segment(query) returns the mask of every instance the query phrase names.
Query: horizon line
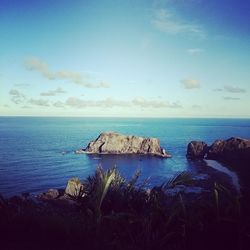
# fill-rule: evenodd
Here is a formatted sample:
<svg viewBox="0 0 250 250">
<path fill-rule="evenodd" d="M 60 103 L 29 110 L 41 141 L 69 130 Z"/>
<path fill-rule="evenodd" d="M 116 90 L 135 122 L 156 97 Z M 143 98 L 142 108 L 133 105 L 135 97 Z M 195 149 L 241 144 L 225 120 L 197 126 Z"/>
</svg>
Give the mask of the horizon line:
<svg viewBox="0 0 250 250">
<path fill-rule="evenodd" d="M 160 116 L 142 116 L 138 117 L 134 116 L 84 116 L 76 115 L 70 116 L 64 115 L 66 116 L 60 115 L 0 115 L 0 117 L 9 117 L 18 118 L 16 117 L 30 118 L 34 117 L 41 118 L 117 118 L 122 119 L 120 118 L 129 119 L 250 119 L 250 115 L 249 117 L 247 116 L 230 116 L 232 117 L 224 116 L 178 116 L 164 116 L 166 117 Z"/>
</svg>

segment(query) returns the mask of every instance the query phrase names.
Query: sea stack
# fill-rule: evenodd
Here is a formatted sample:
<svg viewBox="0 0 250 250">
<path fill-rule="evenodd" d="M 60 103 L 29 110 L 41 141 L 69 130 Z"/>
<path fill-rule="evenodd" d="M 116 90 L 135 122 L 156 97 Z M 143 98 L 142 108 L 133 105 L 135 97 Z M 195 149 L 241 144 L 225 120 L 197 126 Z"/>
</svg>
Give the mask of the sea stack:
<svg viewBox="0 0 250 250">
<path fill-rule="evenodd" d="M 141 154 L 148 155 L 157 156 L 165 158 L 171 157 L 171 155 L 163 148 L 160 145 L 159 139 L 155 138 L 147 138 L 136 136 L 130 135 L 128 136 L 114 132 L 105 132 L 100 134 L 96 140 L 90 142 L 86 148 L 84 149 L 77 150 L 76 153 L 100 154 Z"/>
<path fill-rule="evenodd" d="M 192 141 L 188 144 L 187 151 L 187 158 L 194 159 L 202 159 L 206 155 L 208 148 L 207 144 L 205 142 L 201 141 Z"/>
</svg>

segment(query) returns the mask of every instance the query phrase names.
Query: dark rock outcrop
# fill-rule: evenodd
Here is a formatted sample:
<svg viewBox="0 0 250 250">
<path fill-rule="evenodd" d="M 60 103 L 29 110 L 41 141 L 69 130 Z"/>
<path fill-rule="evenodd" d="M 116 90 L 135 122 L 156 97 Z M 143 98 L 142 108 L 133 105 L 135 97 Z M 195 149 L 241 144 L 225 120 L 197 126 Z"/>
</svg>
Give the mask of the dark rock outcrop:
<svg viewBox="0 0 250 250">
<path fill-rule="evenodd" d="M 63 204 L 75 204 L 75 200 L 86 195 L 85 193 L 84 186 L 81 182 L 79 178 L 75 177 L 69 179 L 66 186 L 65 190 L 63 189 L 50 189 L 46 192 L 40 193 L 35 197 L 39 199 L 37 200 L 46 201 L 51 201 Z M 24 199 L 23 194 L 21 197 Z"/>
<path fill-rule="evenodd" d="M 233 162 L 246 163 L 246 162 L 250 163 L 250 140 L 234 137 L 224 141 L 222 140 L 217 140 L 210 146 L 208 151 L 207 154 L 207 158 L 226 162 Z"/>
<path fill-rule="evenodd" d="M 76 151 L 76 153 L 102 154 L 145 154 L 163 157 L 171 157 L 171 155 L 166 152 L 162 147 L 161 149 L 159 139 L 155 138 L 147 138 L 135 136 L 128 136 L 113 132 L 107 132 L 100 134 L 96 140 L 90 142 L 86 148 Z"/>
<path fill-rule="evenodd" d="M 48 191 L 43 193 L 39 195 L 38 194 L 38 198 L 42 199 L 43 200 L 57 199 L 60 195 L 59 190 L 55 189 L 49 189 Z"/>
<path fill-rule="evenodd" d="M 187 151 L 187 157 L 191 159 L 200 159 L 204 158 L 204 157 L 207 152 L 208 147 L 206 143 L 202 141 L 192 141 L 188 144 Z"/>
<path fill-rule="evenodd" d="M 211 146 L 207 146 L 207 144 L 203 142 L 199 141 L 193 141 L 188 144 L 187 151 L 187 157 L 192 159 L 203 158 L 209 159 L 216 160 L 230 164 L 234 164 L 236 163 L 240 165 L 250 165 L 250 139 L 244 139 L 237 137 L 233 137 L 226 140 L 216 140 Z"/>
</svg>

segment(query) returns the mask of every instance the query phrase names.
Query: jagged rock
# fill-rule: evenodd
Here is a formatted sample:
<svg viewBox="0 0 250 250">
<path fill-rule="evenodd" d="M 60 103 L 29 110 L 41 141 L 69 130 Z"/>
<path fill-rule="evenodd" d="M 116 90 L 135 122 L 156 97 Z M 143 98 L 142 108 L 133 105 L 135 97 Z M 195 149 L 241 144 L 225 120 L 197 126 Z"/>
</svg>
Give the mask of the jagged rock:
<svg viewBox="0 0 250 250">
<path fill-rule="evenodd" d="M 78 179 L 80 178 L 73 177 L 75 178 L 71 178 L 68 182 L 65 190 L 65 194 L 71 197 L 75 197 L 75 198 L 83 196 L 83 186 L 80 180 Z"/>
<path fill-rule="evenodd" d="M 113 132 L 106 132 L 101 134 L 100 134 L 96 140 L 90 142 L 86 148 L 76 151 L 76 153 L 81 153 L 104 154 L 146 154 L 164 157 L 171 157 L 171 155 L 166 152 L 162 147 L 161 149 L 159 139 L 155 138 L 147 138 L 135 136 L 128 136 Z"/>
<path fill-rule="evenodd" d="M 47 192 L 43 193 L 38 196 L 40 199 L 48 200 L 53 199 L 57 199 L 60 195 L 59 191 L 56 189 L 49 189 Z"/>
<path fill-rule="evenodd" d="M 207 153 L 208 147 L 206 143 L 202 141 L 192 141 L 188 144 L 187 151 L 187 157 L 191 159 L 200 159 L 204 158 L 205 154 Z"/>
<path fill-rule="evenodd" d="M 233 137 L 227 140 L 216 140 L 212 145 L 208 147 L 206 143 L 197 141 L 193 141 L 188 144 L 187 151 L 187 158 L 204 158 L 209 159 L 216 160 L 230 164 L 235 164 L 245 166 L 250 164 L 250 139 L 244 139 L 237 137 Z"/>
<path fill-rule="evenodd" d="M 219 160 L 227 162 L 235 162 L 246 163 L 246 162 L 250 163 L 250 140 L 236 137 L 233 137 L 229 139 L 224 141 L 225 140 L 216 140 L 211 146 L 208 151 L 207 158 L 210 159 Z"/>
</svg>

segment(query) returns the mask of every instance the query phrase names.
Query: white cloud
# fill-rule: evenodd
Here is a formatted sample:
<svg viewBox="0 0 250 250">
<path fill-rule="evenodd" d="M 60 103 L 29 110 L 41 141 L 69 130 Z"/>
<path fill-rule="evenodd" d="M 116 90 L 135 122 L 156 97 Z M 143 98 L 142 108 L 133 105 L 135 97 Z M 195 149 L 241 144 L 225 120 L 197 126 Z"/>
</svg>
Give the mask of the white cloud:
<svg viewBox="0 0 250 250">
<path fill-rule="evenodd" d="M 134 108 L 132 107 L 149 108 L 182 108 L 182 106 L 177 102 L 170 103 L 166 101 L 158 100 L 148 100 L 143 97 L 137 97 L 131 100 L 118 100 L 112 97 L 109 97 L 102 100 L 94 100 L 96 101 L 90 100 L 86 100 L 75 97 L 70 97 L 66 100 L 65 105 L 75 108 L 97 107 L 109 108 L 118 107 L 127 107 Z"/>
<path fill-rule="evenodd" d="M 54 79 L 53 73 L 50 72 L 47 64 L 44 63 L 37 58 L 36 58 L 32 57 L 34 58 L 29 58 L 25 60 L 25 67 L 29 70 L 34 70 L 38 71 L 46 78 L 50 79 Z"/>
<path fill-rule="evenodd" d="M 197 48 L 189 48 L 191 49 L 187 49 L 187 51 L 190 55 L 199 54 L 205 51 L 203 50 L 205 49 Z"/>
<path fill-rule="evenodd" d="M 182 105 L 177 102 L 173 102 L 171 105 L 170 103 L 168 107 L 171 108 L 182 108 Z"/>
<path fill-rule="evenodd" d="M 224 92 L 235 93 L 245 93 L 248 91 L 245 89 L 241 88 L 237 86 L 233 86 L 227 85 L 222 88 L 216 88 L 212 90 L 214 91 L 219 92 L 226 91 Z"/>
<path fill-rule="evenodd" d="M 50 91 L 40 93 L 41 96 L 54 96 L 58 94 L 68 93 L 66 91 L 61 88 L 58 88 L 54 90 L 48 90 Z"/>
<path fill-rule="evenodd" d="M 193 89 L 200 88 L 200 82 L 198 80 L 190 78 L 186 79 L 181 80 L 181 82 L 186 89 Z"/>
<path fill-rule="evenodd" d="M 155 108 L 164 107 L 168 107 L 168 103 L 160 100 L 161 101 L 153 100 L 147 100 L 143 97 L 137 97 L 133 99 L 132 102 L 134 105 L 139 106 L 143 108 Z"/>
<path fill-rule="evenodd" d="M 13 86 L 20 88 L 25 88 L 30 86 L 30 84 L 23 83 L 21 84 L 16 84 Z"/>
<path fill-rule="evenodd" d="M 177 102 L 169 103 L 168 101 L 162 100 L 160 99 L 162 98 L 153 99 L 149 100 L 144 98 L 145 97 L 137 97 L 133 99 L 132 102 L 134 105 L 139 106 L 142 108 L 181 108 L 182 106 Z"/>
<path fill-rule="evenodd" d="M 61 108 L 65 107 L 65 103 L 61 102 L 62 101 L 58 101 L 54 103 L 53 102 L 53 106 L 57 108 Z"/>
<path fill-rule="evenodd" d="M 89 88 L 108 88 L 111 86 L 106 82 L 102 82 L 102 81 L 99 83 L 84 83 L 84 85 L 82 86 Z M 82 85 L 81 83 L 80 85 Z"/>
<path fill-rule="evenodd" d="M 221 88 L 216 88 L 214 89 L 213 90 L 213 91 L 218 92 L 222 92 L 224 90 Z"/>
<path fill-rule="evenodd" d="M 15 103 L 15 104 L 19 104 L 24 102 L 26 98 L 25 95 L 18 90 L 14 89 L 11 89 L 9 92 L 10 97 L 11 95 L 11 101 Z"/>
<path fill-rule="evenodd" d="M 33 107 L 25 105 L 20 108 L 24 109 L 31 109 Z"/>
<path fill-rule="evenodd" d="M 35 99 L 31 98 L 28 102 L 29 103 L 36 106 L 40 106 L 49 107 L 50 105 L 48 100 L 40 99 Z"/>
<path fill-rule="evenodd" d="M 181 108 L 182 106 L 178 103 L 175 102 L 173 103 L 172 104 L 166 101 L 160 100 L 148 100 L 143 97 L 137 97 L 133 99 L 132 102 L 133 105 L 138 106 L 142 108 Z"/>
<path fill-rule="evenodd" d="M 66 100 L 65 104 L 71 107 L 79 108 L 83 108 L 88 106 L 88 102 L 84 100 L 80 99 L 76 97 L 70 97 Z"/>
<path fill-rule="evenodd" d="M 196 109 L 200 109 L 202 107 L 199 105 L 195 104 L 191 106 L 193 107 L 191 108 Z"/>
<path fill-rule="evenodd" d="M 66 100 L 65 104 L 71 107 L 79 108 L 94 107 L 104 107 L 108 108 L 117 107 L 126 107 L 130 106 L 130 102 L 127 101 L 117 100 L 111 97 L 101 100 L 94 100 L 96 101 L 90 100 L 86 100 L 80 99 L 76 97 L 70 97 Z"/>
<path fill-rule="evenodd" d="M 101 83 L 99 84 L 101 88 L 109 88 L 110 86 L 110 84 L 106 82 L 102 81 L 103 82 L 99 82 Z"/>
<path fill-rule="evenodd" d="M 158 9 L 154 11 L 154 13 L 152 23 L 155 28 L 163 32 L 171 34 L 181 34 L 183 33 L 197 36 L 198 37 L 203 38 L 205 37 L 205 33 L 200 25 L 195 24 L 190 22 L 181 20 L 176 17 L 173 12 L 168 11 L 170 10 L 164 9 Z"/>
<path fill-rule="evenodd" d="M 51 80 L 68 80 L 71 82 L 84 87 L 89 88 L 108 88 L 109 84 L 105 82 L 95 83 L 89 82 L 88 77 L 88 75 L 84 75 L 78 72 L 69 71 L 65 70 L 57 71 L 51 71 L 46 63 L 42 62 L 40 59 L 36 58 L 29 58 L 25 60 L 25 65 L 26 69 L 39 72 L 44 78 Z"/>
<path fill-rule="evenodd" d="M 225 91 L 232 93 L 243 93 L 247 92 L 246 89 L 241 88 L 236 86 L 224 86 Z"/>
<path fill-rule="evenodd" d="M 240 100 L 240 98 L 238 97 L 223 97 L 224 100 Z"/>
</svg>

